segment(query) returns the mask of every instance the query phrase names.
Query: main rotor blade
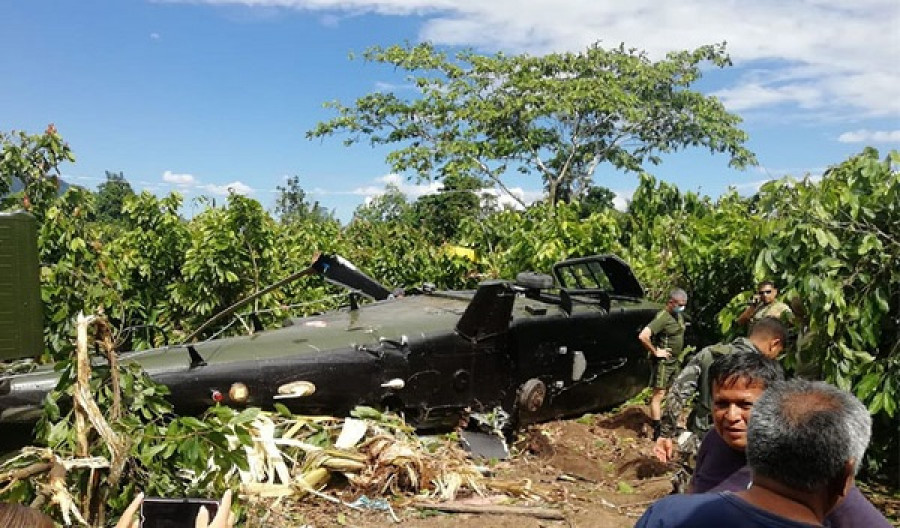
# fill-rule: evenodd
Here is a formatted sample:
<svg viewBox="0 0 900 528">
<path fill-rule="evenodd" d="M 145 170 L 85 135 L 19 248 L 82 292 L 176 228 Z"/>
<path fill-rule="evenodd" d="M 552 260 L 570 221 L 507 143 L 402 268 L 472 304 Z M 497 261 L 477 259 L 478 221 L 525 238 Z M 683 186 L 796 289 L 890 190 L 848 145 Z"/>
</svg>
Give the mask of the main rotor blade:
<svg viewBox="0 0 900 528">
<path fill-rule="evenodd" d="M 295 273 L 245 298 L 240 300 L 211 317 L 184 340 L 181 345 L 191 342 L 205 330 L 222 318 L 233 313 L 238 309 L 261 296 L 266 294 L 304 276 L 319 272 L 312 265 L 306 269 Z"/>
</svg>

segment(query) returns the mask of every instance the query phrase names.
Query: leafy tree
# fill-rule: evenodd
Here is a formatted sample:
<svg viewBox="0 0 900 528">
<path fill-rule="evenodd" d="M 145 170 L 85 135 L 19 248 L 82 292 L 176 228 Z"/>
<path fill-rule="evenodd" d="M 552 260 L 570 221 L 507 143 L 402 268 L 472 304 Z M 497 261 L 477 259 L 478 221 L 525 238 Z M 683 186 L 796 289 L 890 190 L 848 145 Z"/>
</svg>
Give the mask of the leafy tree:
<svg viewBox="0 0 900 528">
<path fill-rule="evenodd" d="M 439 241 L 455 240 L 462 218 L 481 216 L 481 199 L 477 192 L 482 189 L 483 183 L 479 180 L 470 176 L 460 175 L 452 175 L 444 178 L 444 184 L 438 193 L 421 196 L 413 205 L 414 214 L 422 226 L 437 236 Z"/>
<path fill-rule="evenodd" d="M 760 237 L 760 247 L 756 253 L 754 277 L 777 277 L 802 301 L 803 320 L 808 328 L 802 344 L 814 355 L 809 360 L 822 366 L 824 375 L 844 389 L 855 387 L 858 396 L 867 402 L 873 414 L 883 410 L 890 417 L 897 413 L 900 394 L 900 315 L 900 171 L 895 170 L 900 161 L 900 152 L 893 151 L 882 161 L 874 148 L 866 151 L 827 171 L 820 182 L 786 180 L 768 184 L 761 190 L 761 208 L 773 211 Z"/>
<path fill-rule="evenodd" d="M 74 321 L 77 314 L 82 311 L 95 312 L 119 303 L 120 298 L 108 275 L 111 263 L 101 244 L 99 227 L 88 219 L 93 215 L 93 193 L 81 188 L 73 187 L 60 197 L 48 202 L 43 215 L 39 216 L 38 243 L 41 268 L 41 296 L 46 309 L 45 326 L 45 339 L 51 359 L 60 359 L 66 356 L 71 349 L 71 336 L 74 332 Z"/>
<path fill-rule="evenodd" d="M 700 216 L 709 208 L 709 204 L 693 192 L 683 193 L 674 185 L 659 181 L 647 172 L 639 175 L 639 184 L 632 196 L 627 209 L 627 214 L 622 218 L 623 224 L 623 243 L 627 246 L 634 248 L 638 246 L 651 247 L 659 238 L 660 234 L 655 231 L 655 227 L 674 214 L 687 214 Z"/>
<path fill-rule="evenodd" d="M 122 214 L 122 208 L 126 198 L 135 194 L 130 184 L 125 178 L 122 172 L 115 172 L 105 171 L 106 181 L 99 185 L 97 195 L 95 199 L 95 215 L 97 220 L 107 222 L 113 222 L 119 220 Z"/>
<path fill-rule="evenodd" d="M 621 170 L 639 171 L 645 162 L 660 163 L 660 154 L 695 145 L 730 155 L 730 165 L 741 167 L 755 163 L 755 156 L 743 146 L 748 136 L 738 128 L 740 118 L 726 111 L 721 102 L 691 89 L 707 63 L 723 68 L 731 63 L 722 45 L 706 45 L 690 51 L 671 52 L 664 60 L 651 61 L 645 53 L 622 46 L 607 51 L 596 44 L 579 53 L 559 53 L 536 57 L 525 55 L 479 55 L 471 51 L 458 52 L 452 60 L 426 43 L 414 46 L 371 47 L 363 55 L 366 60 L 391 66 L 410 73 L 408 80 L 418 91 L 418 97 L 406 100 L 387 92 L 370 93 L 348 107 L 336 101 L 325 105 L 336 110 L 339 116 L 319 124 L 306 135 L 311 138 L 347 133 L 347 146 L 366 138 L 374 145 L 398 145 L 386 158 L 395 172 L 412 171 L 418 178 L 439 179 L 462 174 L 474 175 L 507 190 L 504 180 L 508 172 L 538 173 L 544 180 L 550 202 L 556 204 L 564 191 L 578 198 L 589 190 L 596 167 L 606 162 Z"/>
<path fill-rule="evenodd" d="M 361 205 L 354 211 L 354 221 L 370 222 L 387 222 L 396 221 L 406 217 L 410 214 L 411 208 L 404 193 L 395 184 L 387 184 L 384 193 L 373 198 L 367 203 Z"/>
<path fill-rule="evenodd" d="M 867 147 L 862 153 L 828 169 L 820 181 L 787 179 L 765 185 L 753 203 L 759 220 L 750 254 L 754 280 L 773 278 L 783 285 L 783 294 L 792 304 L 800 322 L 800 333 L 796 351 L 788 356 L 789 365 L 808 374 L 816 373 L 843 388 L 854 391 L 875 416 L 872 445 L 867 458 L 867 468 L 883 475 L 896 474 L 900 465 L 896 419 L 900 402 L 900 297 L 900 170 L 900 152 L 893 151 L 882 160 L 876 150 Z M 734 311 L 720 313 L 720 321 L 727 325 Z"/>
<path fill-rule="evenodd" d="M 276 197 L 275 212 L 280 218 L 282 223 L 288 224 L 309 218 L 321 221 L 333 220 L 333 213 L 320 205 L 318 201 L 310 203 L 306 199 L 307 195 L 300 185 L 298 175 L 287 178 L 285 186 L 276 186 L 280 194 Z"/>
<path fill-rule="evenodd" d="M 111 262 L 110 281 L 121 294 L 121 301 L 109 309 L 108 314 L 126 325 L 154 324 L 171 330 L 175 323 L 185 316 L 171 300 L 171 292 L 175 285 L 183 281 L 182 267 L 190 240 L 188 223 L 177 213 L 182 204 L 182 197 L 176 192 L 160 198 L 146 191 L 140 194 L 125 197 L 117 230 L 104 245 Z M 137 333 L 137 337 L 161 338 L 161 335 Z"/>
<path fill-rule="evenodd" d="M 59 193 L 60 187 L 60 173 L 59 166 L 66 161 L 74 161 L 74 157 L 67 143 L 62 140 L 54 125 L 50 124 L 44 133 L 39 135 L 30 135 L 24 132 L 0 133 L 0 198 L 9 193 L 14 180 L 18 180 L 23 188 L 21 195 L 8 196 L 0 200 L 0 207 L 6 209 L 23 207 L 41 219 Z"/>
<path fill-rule="evenodd" d="M 721 340 L 724 334 L 734 338 L 716 324 L 716 316 L 724 306 L 736 314 L 740 312 L 729 305 L 732 299 L 754 283 L 752 277 L 753 248 L 758 235 L 762 218 L 752 215 L 749 203 L 732 191 L 713 202 L 708 199 L 700 199 L 691 193 L 684 195 L 679 207 L 658 218 L 652 228 L 651 244 L 633 247 L 631 260 L 637 262 L 638 272 L 655 278 L 646 282 L 654 287 L 653 298 L 662 300 L 672 286 L 683 287 L 689 294 L 689 311 L 693 324 L 693 333 L 700 346 Z M 635 212 L 642 204 L 633 202 Z"/>
<path fill-rule="evenodd" d="M 172 290 L 172 299 L 182 312 L 193 316 L 184 328 L 195 327 L 207 317 L 278 280 L 274 271 L 276 264 L 277 225 L 256 200 L 232 193 L 228 198 L 227 208 L 210 207 L 195 217 L 189 226 L 190 243 L 186 250 L 181 272 L 183 280 L 175 284 Z"/>
<path fill-rule="evenodd" d="M 582 209 L 581 216 L 586 217 L 593 213 L 606 211 L 614 209 L 614 201 L 617 194 L 606 187 L 593 185 L 588 188 L 586 193 L 579 201 Z"/>
<path fill-rule="evenodd" d="M 557 204 L 554 216 L 547 213 L 553 206 L 543 203 L 534 205 L 523 211 L 508 210 L 500 211 L 483 219 L 468 219 L 464 222 L 461 242 L 479 252 L 490 275 L 505 278 L 514 278 L 517 273 L 524 270 L 548 272 L 554 263 L 567 258 L 585 256 L 600 253 L 622 253 L 618 240 L 620 236 L 619 226 L 615 217 L 607 213 L 594 214 L 585 219 L 580 218 L 580 208 L 575 204 Z"/>
</svg>

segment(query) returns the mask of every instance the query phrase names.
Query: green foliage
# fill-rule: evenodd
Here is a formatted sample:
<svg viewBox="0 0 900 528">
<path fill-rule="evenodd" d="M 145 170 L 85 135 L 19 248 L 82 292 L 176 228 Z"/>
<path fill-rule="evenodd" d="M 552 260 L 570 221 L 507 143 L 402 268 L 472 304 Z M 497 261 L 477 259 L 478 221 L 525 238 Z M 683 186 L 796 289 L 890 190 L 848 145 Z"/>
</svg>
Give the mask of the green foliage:
<svg viewBox="0 0 900 528">
<path fill-rule="evenodd" d="M 580 207 L 572 204 L 561 204 L 557 206 L 555 216 L 548 213 L 552 206 L 545 204 L 538 204 L 521 213 L 513 212 L 497 215 L 484 222 L 482 233 L 489 234 L 491 230 L 497 229 L 503 238 L 495 237 L 492 254 L 489 258 L 501 277 L 514 277 L 517 272 L 527 270 L 547 272 L 555 262 L 567 258 L 584 256 L 600 253 L 622 253 L 618 240 L 620 235 L 619 227 L 614 215 L 608 212 L 596 213 L 584 219 L 580 219 Z M 504 226 L 492 221 L 494 217 L 501 222 L 512 222 L 513 225 Z"/>
<path fill-rule="evenodd" d="M 767 184 L 760 193 L 760 208 L 772 211 L 763 227 L 753 273 L 757 277 L 778 277 L 802 303 L 804 327 L 803 345 L 814 352 L 813 362 L 822 366 L 825 376 L 844 389 L 854 388 L 857 395 L 866 402 L 873 413 L 883 411 L 890 416 L 895 415 L 900 397 L 900 311 L 900 208 L 900 173 L 896 168 L 900 160 L 900 153 L 893 151 L 882 161 L 874 148 L 866 151 L 827 171 L 821 181 L 783 181 Z"/>
<path fill-rule="evenodd" d="M 370 202 L 360 205 L 354 213 L 353 221 L 359 221 L 372 223 L 379 222 L 400 221 L 410 215 L 411 208 L 405 196 L 395 184 L 387 184 L 384 193 L 373 198 Z"/>
<path fill-rule="evenodd" d="M 436 242 L 447 242 L 456 240 L 461 222 L 466 218 L 483 218 L 482 211 L 481 198 L 478 193 L 483 188 L 483 183 L 475 177 L 457 175 L 451 175 L 444 178 L 444 184 L 439 193 L 421 196 L 414 204 L 412 213 L 416 221 L 435 236 Z"/>
<path fill-rule="evenodd" d="M 172 292 L 173 302 L 186 314 L 193 314 L 200 317 L 190 318 L 185 322 L 197 327 L 203 319 L 278 280 L 275 272 L 276 252 L 275 247 L 277 226 L 257 201 L 235 194 L 230 194 L 227 206 L 220 208 L 207 208 L 188 225 L 190 245 L 186 250 L 181 270 L 183 280 L 175 285 Z"/>
<path fill-rule="evenodd" d="M 258 413 L 258 409 L 235 410 L 225 407 L 213 407 L 201 418 L 172 416 L 172 408 L 165 398 L 169 390 L 146 376 L 137 364 L 128 364 L 118 368 L 120 394 L 114 394 L 109 366 L 99 366 L 92 369 L 89 389 L 103 416 L 115 418 L 114 400 L 121 398 L 120 415 L 109 423 L 124 449 L 125 457 L 120 477 L 114 482 L 112 473 L 101 472 L 90 478 L 95 470 L 72 468 L 66 473 L 66 481 L 69 492 L 78 497 L 100 496 L 101 504 L 94 503 L 90 518 L 94 520 L 119 515 L 138 491 L 157 496 L 218 496 L 226 489 L 234 489 L 241 483 L 234 468 L 247 469 L 247 459 L 240 445 L 250 445 L 250 423 Z M 116 460 L 107 441 L 95 434 L 88 435 L 89 442 L 86 454 L 79 449 L 78 430 L 71 403 L 76 385 L 75 362 L 68 359 L 56 365 L 61 374 L 58 385 L 45 400 L 43 416 L 37 426 L 36 442 L 50 447 L 56 456 L 64 459 L 90 456 Z M 18 480 L 3 493 L 4 498 L 15 497 L 19 501 L 28 502 L 41 492 L 33 480 Z M 30 462 L 26 456 L 19 464 Z M 48 513 L 59 516 L 56 509 Z"/>
<path fill-rule="evenodd" d="M 595 212 L 602 212 L 614 209 L 614 201 L 616 194 L 608 188 L 601 186 L 590 186 L 585 195 L 581 198 L 580 203 L 582 207 L 582 216 L 585 217 Z"/>
<path fill-rule="evenodd" d="M 436 245 L 430 233 L 413 223 L 397 221 L 372 223 L 355 219 L 345 230 L 342 242 L 343 254 L 363 269 L 387 285 L 406 289 L 420 286 L 425 281 L 433 282 L 440 288 L 458 288 L 467 285 L 466 279 L 475 263 L 449 255 Z M 475 285 L 469 281 L 468 286 Z"/>
<path fill-rule="evenodd" d="M 30 135 L 23 132 L 0 133 L 0 199 L 0 209 L 23 208 L 42 220 L 46 210 L 57 196 L 60 188 L 60 164 L 75 159 L 67 143 L 62 140 L 55 127 L 51 123 L 42 135 Z M 9 196 L 4 196 L 11 190 L 14 180 L 19 180 L 23 190 L 19 193 Z"/>
<path fill-rule="evenodd" d="M 704 46 L 691 51 L 673 52 L 660 61 L 652 61 L 642 52 L 622 46 L 607 51 L 596 44 L 579 53 L 561 53 L 538 56 L 497 54 L 486 56 L 463 50 L 450 58 L 427 43 L 414 46 L 371 47 L 364 54 L 365 60 L 388 65 L 409 73 L 408 81 L 417 88 L 417 98 L 402 99 L 394 93 L 376 92 L 361 97 L 348 107 L 336 101 L 325 105 L 337 111 L 337 117 L 319 124 L 307 134 L 311 139 L 346 132 L 348 145 L 365 138 L 375 145 L 398 145 L 386 158 L 392 169 L 425 180 L 471 175 L 506 189 L 504 179 L 513 171 L 539 174 L 544 180 L 550 202 L 587 195 L 596 166 L 606 162 L 618 169 L 639 171 L 645 162 L 659 163 L 659 154 L 695 145 L 729 155 L 731 164 L 740 167 L 755 163 L 755 157 L 743 146 L 747 135 L 737 127 L 741 119 L 727 112 L 719 100 L 691 89 L 705 65 L 724 67 L 730 64 L 723 45 Z"/>
<path fill-rule="evenodd" d="M 295 175 L 287 179 L 285 186 L 280 185 L 275 188 L 280 192 L 275 201 L 275 213 L 279 216 L 282 223 L 289 224 L 309 219 L 321 221 L 335 221 L 332 213 L 320 205 L 318 201 L 309 204 L 306 198 L 306 193 L 299 184 L 299 176 Z"/>
<path fill-rule="evenodd" d="M 428 280 L 441 288 L 473 288 L 484 278 L 513 278 L 520 270 L 547 271 L 558 259 L 613 252 L 629 262 L 651 299 L 661 300 L 672 286 L 683 286 L 690 295 L 688 310 L 700 347 L 744 331 L 733 324 L 758 280 L 773 279 L 797 312 L 800 354 L 792 348 L 785 365 L 795 369 L 800 359 L 820 366 L 826 379 L 854 391 L 867 404 L 881 426 L 872 449 L 880 461 L 897 455 L 896 439 L 887 426 L 900 401 L 900 230 L 900 154 L 893 152 L 883 159 L 869 149 L 828 170 L 820 181 L 787 179 L 767 184 L 749 200 L 730 192 L 713 201 L 643 174 L 626 213 L 608 208 L 609 193 L 597 192 L 599 207 L 590 206 L 588 199 L 542 203 L 523 210 L 485 210 L 475 200 L 480 183 L 467 170 L 444 170 L 445 192 L 409 204 L 397 188 L 359 210 L 348 227 L 312 214 L 276 222 L 257 201 L 232 194 L 225 205 L 208 203 L 205 210 L 188 221 L 178 214 L 183 200 L 175 194 L 160 199 L 147 193 L 125 197 L 116 223 L 93 219 L 97 195 L 74 187 L 61 196 L 48 193 L 33 210 L 38 214 L 42 294 L 45 307 L 47 359 L 68 358 L 75 313 L 102 310 L 122 326 L 153 322 L 175 339 L 194 329 L 211 314 L 309 265 L 317 251 L 341 254 L 387 286 L 411 289 Z M 316 277 L 307 277 L 258 299 L 248 310 L 261 312 L 267 325 L 291 313 L 281 306 L 298 304 L 308 311 L 325 310 L 340 301 L 328 295 L 341 291 Z M 45 175 L 53 162 L 72 157 L 54 131 L 49 139 L 5 140 L 3 170 Z M 451 84 L 470 67 L 484 75 L 508 59 L 470 56 L 459 65 L 425 48 L 389 52 L 396 58 L 409 54 L 410 72 L 428 63 L 446 73 Z M 161 335 L 147 336 L 137 346 L 161 345 Z M 175 429 L 200 430 L 195 423 L 178 421 Z M 443 166 L 461 158 L 450 149 Z M 15 173 L 1 172 L 7 183 Z M 522 59 L 517 65 L 540 63 Z M 470 258 L 460 247 L 475 252 Z"/>
<path fill-rule="evenodd" d="M 104 247 L 110 258 L 110 282 L 120 294 L 117 304 L 107 307 L 110 316 L 121 322 L 122 326 L 149 324 L 169 327 L 184 316 L 171 299 L 172 286 L 182 281 L 182 271 L 183 257 L 189 244 L 188 224 L 180 216 L 178 211 L 182 204 L 181 196 L 174 193 L 160 199 L 146 191 L 139 195 L 133 195 L 125 197 L 117 224 L 121 228 L 112 234 L 104 233 L 108 239 Z M 144 346 L 161 345 L 161 335 L 138 334 L 136 338 L 146 337 L 150 342 L 133 342 L 132 345 Z"/>
<path fill-rule="evenodd" d="M 97 221 L 108 222 L 114 222 L 120 219 L 122 214 L 122 209 L 126 198 L 135 194 L 129 183 L 125 178 L 122 172 L 117 173 L 106 171 L 106 181 L 99 185 L 97 195 L 95 199 L 95 213 Z"/>
<path fill-rule="evenodd" d="M 45 337 L 50 355 L 54 359 L 66 357 L 71 349 L 70 337 L 74 332 L 74 321 L 77 314 L 83 310 L 100 311 L 120 301 L 119 293 L 109 280 L 108 273 L 111 264 L 103 250 L 98 235 L 98 226 L 88 220 L 93 211 L 93 193 L 74 187 L 46 207 L 38 233 L 38 238 L 41 266 L 42 301 L 47 309 Z"/>
</svg>

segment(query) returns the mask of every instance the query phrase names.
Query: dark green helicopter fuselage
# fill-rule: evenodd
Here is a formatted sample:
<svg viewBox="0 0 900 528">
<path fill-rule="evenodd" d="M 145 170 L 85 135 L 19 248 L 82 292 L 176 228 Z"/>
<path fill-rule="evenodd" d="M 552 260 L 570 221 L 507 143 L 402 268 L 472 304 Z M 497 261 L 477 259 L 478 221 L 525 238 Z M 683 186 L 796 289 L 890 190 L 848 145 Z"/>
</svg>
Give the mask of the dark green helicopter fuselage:
<svg viewBox="0 0 900 528">
<path fill-rule="evenodd" d="M 627 264 L 612 254 L 568 259 L 553 265 L 553 276 L 524 272 L 513 281 L 492 280 L 481 283 L 477 290 L 437 292 L 430 285 L 408 293 L 399 289 L 393 293 L 338 255 L 316 254 L 309 268 L 296 273 L 220 311 L 186 338 L 184 344 L 120 355 L 120 362 L 138 362 L 150 376 L 171 389 L 170 400 L 178 413 L 200 413 L 213 404 L 270 408 L 280 402 L 296 413 L 342 416 L 361 405 L 402 411 L 407 419 L 422 429 L 454 427 L 465 414 L 503 409 L 514 425 L 533 422 L 614 406 L 634 396 L 646 384 L 650 363 L 636 336 L 661 306 L 644 301 L 644 291 Z M 0 268 L 12 271 L 3 275 L 0 309 L 0 359 L 36 356 L 41 348 L 38 271 L 35 220 L 26 213 L 0 214 Z M 251 335 L 193 342 L 251 301 L 297 278 L 314 273 L 353 292 L 349 308 L 286 321 L 283 327 L 255 332 Z M 44 398 L 57 385 L 58 375 L 49 365 L 25 374 L 0 375 L 0 423 L 33 423 L 40 414 Z M 366 304 L 357 302 L 364 295 L 376 301 Z"/>
<path fill-rule="evenodd" d="M 613 406 L 635 395 L 647 383 L 648 361 L 635 336 L 660 307 L 637 298 L 613 297 L 608 307 L 577 303 L 567 312 L 552 298 L 549 303 L 537 296 L 529 296 L 510 282 L 495 281 L 483 284 L 477 292 L 441 292 L 397 298 L 287 321 L 285 326 L 249 335 L 123 354 L 121 362 L 138 361 L 150 376 L 172 389 L 170 399 L 179 413 L 198 413 L 214 404 L 271 408 L 278 401 L 296 413 L 342 415 L 359 405 L 398 410 L 421 429 L 453 427 L 465 413 L 504 408 L 522 422 L 540 421 Z M 45 394 L 56 385 L 57 374 L 51 370 L 39 370 L 0 381 L 0 421 L 33 421 Z M 539 380 L 546 393 L 538 408 L 522 409 L 517 397 L 528 380 Z M 298 395 L 285 389 L 302 382 L 313 389 Z M 247 390 L 235 399 L 233 388 L 242 385 Z"/>
</svg>

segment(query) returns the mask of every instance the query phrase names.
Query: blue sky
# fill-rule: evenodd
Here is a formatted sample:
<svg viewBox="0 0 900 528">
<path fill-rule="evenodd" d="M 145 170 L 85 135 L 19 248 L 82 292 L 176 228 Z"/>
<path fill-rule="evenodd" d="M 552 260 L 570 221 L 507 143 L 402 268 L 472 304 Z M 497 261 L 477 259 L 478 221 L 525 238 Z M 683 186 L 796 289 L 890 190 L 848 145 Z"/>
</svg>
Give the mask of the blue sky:
<svg viewBox="0 0 900 528">
<path fill-rule="evenodd" d="M 677 2 L 582 0 L 303 0 L 83 1 L 0 0 L 0 34 L 5 36 L 0 61 L 0 130 L 39 133 L 52 122 L 72 147 L 78 160 L 63 167 L 65 180 L 95 188 L 108 171 L 122 171 L 135 189 L 163 194 L 176 189 L 186 196 L 185 212 L 191 215 L 193 197 L 225 195 L 230 187 L 272 207 L 276 187 L 295 174 L 310 197 L 348 220 L 356 206 L 394 181 L 412 198 L 433 188 L 390 173 L 381 151 L 362 144 L 346 148 L 339 138 L 308 141 L 304 132 L 333 115 L 321 103 L 336 99 L 346 103 L 373 90 L 394 88 L 411 96 L 402 78 L 388 68 L 347 58 L 371 46 L 428 40 L 442 47 L 538 54 L 550 51 L 577 51 L 598 40 L 611 46 L 623 42 L 660 58 L 667 51 L 726 41 L 735 67 L 710 71 L 697 87 L 716 96 L 741 117 L 761 166 L 743 171 L 728 169 L 726 156 L 695 150 L 668 157 L 649 172 L 682 188 L 716 196 L 732 185 L 747 194 L 768 178 L 818 173 L 870 144 L 883 152 L 900 146 L 900 4 L 894 0 L 792 0 L 772 1 L 684 0 Z M 636 186 L 636 176 L 600 167 L 594 180 L 627 198 Z M 537 196 L 541 182 L 514 174 L 505 181 L 528 196 Z"/>
</svg>

